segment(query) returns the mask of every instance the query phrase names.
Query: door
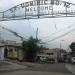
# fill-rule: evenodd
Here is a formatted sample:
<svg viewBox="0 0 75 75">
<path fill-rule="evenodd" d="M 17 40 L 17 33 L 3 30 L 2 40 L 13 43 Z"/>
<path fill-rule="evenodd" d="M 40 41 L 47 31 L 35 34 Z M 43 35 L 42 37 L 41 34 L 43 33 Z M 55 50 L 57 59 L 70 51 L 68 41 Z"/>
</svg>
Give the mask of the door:
<svg viewBox="0 0 75 75">
<path fill-rule="evenodd" d="M 8 50 L 5 46 L 4 51 L 4 58 L 7 58 L 8 54 Z"/>
</svg>

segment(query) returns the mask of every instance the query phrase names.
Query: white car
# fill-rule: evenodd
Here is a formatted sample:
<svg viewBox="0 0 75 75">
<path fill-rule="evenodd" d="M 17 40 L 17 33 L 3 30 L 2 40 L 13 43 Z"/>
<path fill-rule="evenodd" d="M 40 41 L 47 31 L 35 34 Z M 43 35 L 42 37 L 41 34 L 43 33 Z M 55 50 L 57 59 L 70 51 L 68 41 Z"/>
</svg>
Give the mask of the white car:
<svg viewBox="0 0 75 75">
<path fill-rule="evenodd" d="M 72 57 L 71 59 L 72 63 L 75 63 L 75 57 Z"/>
</svg>

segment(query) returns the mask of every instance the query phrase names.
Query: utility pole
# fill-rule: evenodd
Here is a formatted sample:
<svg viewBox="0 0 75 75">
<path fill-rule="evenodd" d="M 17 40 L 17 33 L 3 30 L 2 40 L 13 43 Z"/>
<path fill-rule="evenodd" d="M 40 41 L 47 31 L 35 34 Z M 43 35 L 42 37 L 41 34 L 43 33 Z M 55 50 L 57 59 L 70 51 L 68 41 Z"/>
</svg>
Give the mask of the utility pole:
<svg viewBox="0 0 75 75">
<path fill-rule="evenodd" d="M 53 10 L 54 0 L 51 0 L 52 10 L 52 17 L 53 15 Z"/>
<path fill-rule="evenodd" d="M 36 40 L 38 40 L 38 36 L 37 38 L 38 34 L 38 29 L 37 27 L 36 34 Z"/>
<path fill-rule="evenodd" d="M 1 42 L 1 28 L 0 30 L 0 44 Z"/>
<path fill-rule="evenodd" d="M 62 48 L 61 41 L 60 43 L 60 50 Z"/>
<path fill-rule="evenodd" d="M 40 15 L 40 0 L 36 0 L 37 2 L 37 7 L 38 5 L 37 9 L 37 14 L 39 19 Z"/>
<path fill-rule="evenodd" d="M 2 39 L 3 41 L 1 33 L 2 29 L 0 29 L 0 43 L 2 43 Z"/>
</svg>

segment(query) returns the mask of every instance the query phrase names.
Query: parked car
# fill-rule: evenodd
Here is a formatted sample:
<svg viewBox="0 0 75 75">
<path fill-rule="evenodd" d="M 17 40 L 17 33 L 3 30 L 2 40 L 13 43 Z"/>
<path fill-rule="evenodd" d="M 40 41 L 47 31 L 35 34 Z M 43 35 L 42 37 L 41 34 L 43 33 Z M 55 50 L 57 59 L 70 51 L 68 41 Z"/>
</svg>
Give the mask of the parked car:
<svg viewBox="0 0 75 75">
<path fill-rule="evenodd" d="M 72 52 L 71 55 L 71 62 L 74 63 L 75 63 L 75 52 Z"/>
<path fill-rule="evenodd" d="M 55 59 L 51 56 L 47 54 L 41 54 L 43 55 L 38 55 L 37 57 L 37 61 L 43 63 L 55 63 Z"/>
<path fill-rule="evenodd" d="M 71 60 L 72 63 L 75 63 L 75 57 L 72 57 Z"/>
</svg>

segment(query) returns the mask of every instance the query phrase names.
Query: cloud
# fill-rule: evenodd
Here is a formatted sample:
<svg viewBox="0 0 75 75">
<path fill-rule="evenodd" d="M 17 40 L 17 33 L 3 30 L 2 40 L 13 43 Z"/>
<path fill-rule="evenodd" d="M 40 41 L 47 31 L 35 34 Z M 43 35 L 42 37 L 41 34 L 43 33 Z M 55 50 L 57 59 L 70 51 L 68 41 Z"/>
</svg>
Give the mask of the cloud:
<svg viewBox="0 0 75 75">
<path fill-rule="evenodd" d="M 12 21 L 4 22 L 0 22 L 0 25 L 2 25 L 12 30 L 17 32 L 21 35 L 27 38 L 32 35 L 33 36 L 35 37 L 36 33 L 37 26 L 39 30 L 38 31 L 38 37 L 44 41 L 46 41 L 50 40 L 50 39 L 55 37 L 56 36 L 60 35 L 62 33 L 58 34 L 60 33 L 55 33 L 60 30 L 63 32 L 63 31 L 66 32 L 65 26 L 66 27 L 68 27 L 70 25 L 74 26 L 73 22 L 74 23 L 75 22 L 75 18 L 71 18 L 67 17 L 69 18 L 54 18 L 42 19 L 30 20 L 30 22 L 27 20 Z M 0 12 L 8 9 L 14 6 L 15 5 L 17 5 L 24 2 L 29 1 L 27 0 L 0 0 Z M 51 48 L 58 47 L 59 47 L 60 41 L 60 40 L 64 39 L 67 40 L 67 44 L 68 42 L 67 47 L 68 45 L 69 44 L 73 41 L 75 41 L 75 37 L 74 39 L 75 36 L 73 31 L 72 33 L 68 35 L 63 38 L 63 37 L 52 42 L 49 42 L 49 45 L 46 45 Z M 6 36 L 9 38 L 9 36 L 13 35 L 8 33 L 7 31 L 5 35 Z M 75 4 L 75 0 L 66 0 L 64 1 L 74 2 Z M 55 23 L 57 27 L 57 29 L 55 29 L 55 28 Z M 52 33 L 54 33 L 56 34 L 52 36 Z M 65 28 L 64 29 L 64 30 L 61 29 Z M 3 31 L 4 34 L 5 31 Z M 5 36 L 3 34 L 1 35 Z M 45 38 L 44 38 L 42 37 L 47 37 Z M 49 39 L 45 39 L 47 38 L 48 38 Z"/>
<path fill-rule="evenodd" d="M 25 2 L 30 1 L 32 0 L 0 0 L 0 12 L 4 11 L 12 7 L 22 3 Z"/>
</svg>

